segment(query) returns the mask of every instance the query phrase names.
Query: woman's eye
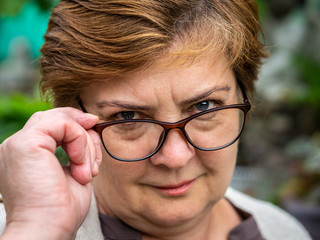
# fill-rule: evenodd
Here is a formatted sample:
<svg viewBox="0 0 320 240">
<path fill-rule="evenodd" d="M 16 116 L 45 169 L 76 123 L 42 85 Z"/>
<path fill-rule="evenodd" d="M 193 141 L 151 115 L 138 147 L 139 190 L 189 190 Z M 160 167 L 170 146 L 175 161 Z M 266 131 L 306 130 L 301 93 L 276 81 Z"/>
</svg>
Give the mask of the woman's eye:
<svg viewBox="0 0 320 240">
<path fill-rule="evenodd" d="M 126 120 L 145 119 L 146 119 L 150 118 L 149 117 L 143 113 L 138 111 L 119 111 L 121 112 L 110 113 L 101 115 L 101 122 L 108 122 Z"/>
<path fill-rule="evenodd" d="M 120 112 L 114 115 L 115 120 L 129 120 L 136 119 L 138 117 L 138 113 L 134 111 L 122 111 L 124 112 Z"/>
<path fill-rule="evenodd" d="M 218 105 L 217 101 L 207 100 L 206 101 L 202 101 L 195 104 L 194 106 L 194 110 L 197 111 L 204 111 L 218 106 Z"/>
</svg>

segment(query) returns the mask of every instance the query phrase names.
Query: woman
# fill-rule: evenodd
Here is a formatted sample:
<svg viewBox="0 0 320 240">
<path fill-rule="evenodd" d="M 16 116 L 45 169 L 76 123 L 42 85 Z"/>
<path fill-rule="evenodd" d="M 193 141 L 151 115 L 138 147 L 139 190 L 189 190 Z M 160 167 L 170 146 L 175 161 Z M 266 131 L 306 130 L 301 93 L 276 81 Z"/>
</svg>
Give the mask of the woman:
<svg viewBox="0 0 320 240">
<path fill-rule="evenodd" d="M 256 6 L 253 1 L 232 0 L 228 1 L 210 0 L 112 0 L 104 1 L 62 0 L 52 11 L 40 62 L 43 77 L 41 84 L 43 92 L 51 94 L 57 108 L 44 112 L 36 113 L 26 124 L 23 129 L 5 141 L 0 148 L 0 187 L 6 212 L 7 224 L 1 239 L 177 239 L 309 239 L 308 233 L 293 218 L 275 207 L 251 198 L 228 188 L 235 165 L 239 139 L 250 105 L 247 93 L 251 99 L 261 60 L 266 55 L 258 38 L 260 27 L 258 22 Z M 56 147 L 61 145 L 70 158 L 70 165 L 61 167 L 54 154 Z"/>
</svg>

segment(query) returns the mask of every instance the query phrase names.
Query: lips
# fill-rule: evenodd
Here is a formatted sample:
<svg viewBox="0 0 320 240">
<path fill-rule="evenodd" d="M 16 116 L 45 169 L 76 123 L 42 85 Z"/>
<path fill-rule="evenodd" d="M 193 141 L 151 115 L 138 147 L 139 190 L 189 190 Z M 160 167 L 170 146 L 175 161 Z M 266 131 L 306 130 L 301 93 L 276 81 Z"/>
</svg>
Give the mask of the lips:
<svg viewBox="0 0 320 240">
<path fill-rule="evenodd" d="M 173 185 L 166 185 L 153 187 L 163 194 L 170 196 L 180 196 L 184 195 L 190 190 L 192 186 L 195 181 L 195 179 L 187 181 L 185 181 L 179 184 Z"/>
</svg>

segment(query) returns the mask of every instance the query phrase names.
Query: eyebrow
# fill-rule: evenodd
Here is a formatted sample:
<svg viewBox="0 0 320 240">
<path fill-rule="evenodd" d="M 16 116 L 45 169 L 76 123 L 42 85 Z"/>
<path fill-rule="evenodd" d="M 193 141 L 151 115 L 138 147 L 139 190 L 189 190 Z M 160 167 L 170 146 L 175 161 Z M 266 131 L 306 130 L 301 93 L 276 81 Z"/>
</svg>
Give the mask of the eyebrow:
<svg viewBox="0 0 320 240">
<path fill-rule="evenodd" d="M 182 101 L 182 103 L 180 104 L 185 105 L 190 104 L 198 102 L 203 99 L 208 97 L 209 96 L 213 93 L 219 91 L 230 91 L 231 87 L 229 86 L 223 86 L 219 87 L 215 87 L 205 92 L 186 100 Z"/>
<path fill-rule="evenodd" d="M 139 105 L 117 100 L 118 101 L 105 101 L 97 102 L 96 105 L 99 109 L 101 109 L 105 107 L 117 107 L 135 111 L 147 111 L 151 109 L 151 107 L 144 105 Z M 224 86 L 220 87 L 215 87 L 205 92 L 186 100 L 182 101 L 180 105 L 185 105 L 195 103 L 209 96 L 214 92 L 219 91 L 230 91 L 231 88 L 228 86 Z"/>
<path fill-rule="evenodd" d="M 150 110 L 150 107 L 143 105 L 137 105 L 129 103 L 122 101 L 102 101 L 97 103 L 96 102 L 96 106 L 100 109 L 106 107 L 118 107 L 127 109 L 131 110 L 146 111 Z"/>
</svg>

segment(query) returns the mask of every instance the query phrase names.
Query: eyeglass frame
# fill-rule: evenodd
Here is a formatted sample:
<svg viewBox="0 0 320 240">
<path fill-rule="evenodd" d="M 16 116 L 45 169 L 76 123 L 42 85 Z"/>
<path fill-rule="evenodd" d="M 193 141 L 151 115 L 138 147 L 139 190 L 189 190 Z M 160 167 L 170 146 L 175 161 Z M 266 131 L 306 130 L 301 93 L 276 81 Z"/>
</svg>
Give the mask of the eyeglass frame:
<svg viewBox="0 0 320 240">
<path fill-rule="evenodd" d="M 170 130 L 175 129 L 179 129 L 187 141 L 195 148 L 202 151 L 214 151 L 222 149 L 227 147 L 235 143 L 239 138 L 243 131 L 245 125 L 246 119 L 247 114 L 251 108 L 251 104 L 247 96 L 242 82 L 238 80 L 237 82 L 240 88 L 241 92 L 243 96 L 243 103 L 238 104 L 234 104 L 213 108 L 200 112 L 178 121 L 173 123 L 160 121 L 149 119 L 138 119 L 122 120 L 100 123 L 93 126 L 92 129 L 98 133 L 100 137 L 105 150 L 110 156 L 116 160 L 124 162 L 132 162 L 141 161 L 151 157 L 159 151 L 163 145 Z M 110 153 L 107 148 L 104 142 L 102 134 L 103 130 L 107 127 L 117 124 L 123 123 L 127 123 L 130 122 L 144 122 L 156 124 L 161 126 L 164 130 L 164 135 L 161 137 L 163 133 L 159 136 L 162 138 L 158 144 L 157 148 L 151 153 L 144 157 L 139 158 L 130 160 L 126 159 L 119 158 Z M 185 129 L 186 124 L 190 121 L 200 116 L 208 113 L 226 109 L 231 109 L 233 108 L 242 110 L 244 114 L 242 123 L 241 130 L 235 139 L 229 143 L 221 146 L 209 149 L 196 146 L 191 140 L 187 133 Z M 88 113 L 83 104 L 79 96 L 76 98 L 81 109 L 84 113 Z"/>
</svg>

